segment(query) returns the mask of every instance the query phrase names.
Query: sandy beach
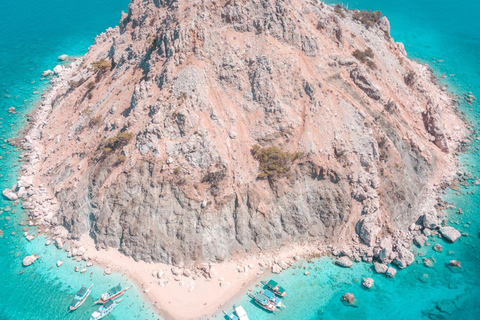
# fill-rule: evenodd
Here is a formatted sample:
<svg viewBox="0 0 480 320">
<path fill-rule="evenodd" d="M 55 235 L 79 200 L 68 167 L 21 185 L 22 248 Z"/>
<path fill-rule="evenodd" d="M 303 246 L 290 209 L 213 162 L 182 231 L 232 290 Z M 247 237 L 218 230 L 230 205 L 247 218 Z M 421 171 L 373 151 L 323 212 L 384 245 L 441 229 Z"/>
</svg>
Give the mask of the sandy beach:
<svg viewBox="0 0 480 320">
<path fill-rule="evenodd" d="M 142 291 L 146 298 L 158 312 L 163 319 L 170 320 L 212 319 L 224 310 L 229 311 L 235 301 L 247 292 L 250 287 L 267 278 L 271 272 L 273 264 L 287 266 L 302 258 L 321 254 L 321 250 L 317 249 L 312 245 L 300 246 L 288 246 L 273 255 L 251 256 L 247 258 L 238 258 L 227 262 L 211 264 L 203 264 L 193 269 L 178 268 L 162 263 L 149 263 L 142 261 L 136 261 L 130 257 L 126 257 L 116 249 L 97 250 L 92 238 L 85 236 L 75 245 L 86 249 L 85 257 L 90 261 L 104 268 L 108 272 L 118 272 L 125 275 Z M 202 268 L 210 266 L 209 273 L 202 272 Z M 181 274 L 175 275 L 172 271 L 177 269 Z"/>
</svg>

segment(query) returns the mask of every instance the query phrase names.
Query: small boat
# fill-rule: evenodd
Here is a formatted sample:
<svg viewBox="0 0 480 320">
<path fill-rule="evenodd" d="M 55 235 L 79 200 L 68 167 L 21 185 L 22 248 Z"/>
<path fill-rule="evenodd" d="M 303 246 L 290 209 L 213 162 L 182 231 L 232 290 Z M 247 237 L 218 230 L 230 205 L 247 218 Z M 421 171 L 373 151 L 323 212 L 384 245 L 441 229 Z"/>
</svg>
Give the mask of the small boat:
<svg viewBox="0 0 480 320">
<path fill-rule="evenodd" d="M 110 300 L 115 299 L 121 296 L 128 290 L 132 287 L 122 288 L 120 284 L 114 287 L 113 287 L 106 292 L 105 292 L 101 295 L 100 299 L 95 302 L 97 304 L 103 304 Z"/>
<path fill-rule="evenodd" d="M 114 300 L 108 300 L 107 302 L 98 309 L 98 311 L 93 312 L 93 313 L 90 318 L 90 320 L 97 320 L 102 319 L 111 313 L 121 300 L 116 301 Z"/>
<path fill-rule="evenodd" d="M 224 314 L 229 318 L 227 319 L 236 320 L 249 320 L 249 318 L 246 312 L 242 306 L 235 307 L 234 305 L 234 312 L 230 314 L 227 314 L 225 311 Z"/>
<path fill-rule="evenodd" d="M 260 291 L 260 293 L 266 296 L 269 300 L 275 304 L 278 309 L 285 308 L 285 306 L 280 298 L 275 295 L 272 291 L 268 290 L 263 290 L 265 291 Z"/>
<path fill-rule="evenodd" d="M 269 300 L 264 294 L 258 293 L 257 293 L 254 295 L 250 293 L 248 293 L 248 296 L 254 299 L 255 303 L 265 310 L 272 312 L 274 312 L 278 310 L 276 304 Z"/>
<path fill-rule="evenodd" d="M 280 297 L 284 297 L 288 295 L 285 289 L 279 285 L 276 281 L 272 280 L 270 280 L 267 282 L 262 281 L 261 283 L 265 285 L 268 289 L 276 295 Z"/>
<path fill-rule="evenodd" d="M 69 311 L 73 311 L 80 307 L 86 300 L 90 294 L 91 293 L 91 289 L 93 285 L 93 283 L 91 286 L 87 288 L 83 286 L 81 288 L 74 297 L 69 307 Z"/>
</svg>

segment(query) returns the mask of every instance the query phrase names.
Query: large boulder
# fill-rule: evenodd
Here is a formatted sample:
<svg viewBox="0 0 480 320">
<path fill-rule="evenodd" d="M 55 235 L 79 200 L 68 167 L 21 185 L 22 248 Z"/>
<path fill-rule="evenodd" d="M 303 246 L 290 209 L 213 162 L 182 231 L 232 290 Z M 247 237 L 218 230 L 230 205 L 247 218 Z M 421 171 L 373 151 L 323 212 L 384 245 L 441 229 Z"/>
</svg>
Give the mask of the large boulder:
<svg viewBox="0 0 480 320">
<path fill-rule="evenodd" d="M 58 75 L 63 69 L 64 68 L 60 65 L 58 65 L 54 67 L 53 72 Z"/>
<path fill-rule="evenodd" d="M 413 253 L 411 251 L 404 247 L 400 247 L 397 251 L 397 256 L 393 261 L 398 267 L 402 269 L 413 263 L 415 261 L 415 257 Z"/>
<path fill-rule="evenodd" d="M 387 272 L 388 268 L 389 267 L 385 264 L 380 263 L 376 262 L 374 262 L 374 268 L 377 273 L 381 273 L 382 274 Z"/>
<path fill-rule="evenodd" d="M 413 240 L 414 244 L 421 248 L 425 243 L 428 239 L 425 235 L 423 235 L 419 234 L 421 235 L 416 235 Z"/>
<path fill-rule="evenodd" d="M 455 242 L 456 241 L 461 237 L 461 233 L 459 231 L 452 227 L 448 227 L 441 227 L 439 231 L 441 231 L 440 232 L 444 238 L 451 242 Z"/>
<path fill-rule="evenodd" d="M 442 110 L 439 105 L 435 105 L 431 102 L 429 102 L 426 109 L 423 113 L 423 117 L 424 125 L 427 131 L 433 136 L 435 145 L 444 152 L 447 153 L 450 151 L 449 148 L 448 141 L 443 124 L 442 115 Z"/>
<path fill-rule="evenodd" d="M 23 260 L 23 266 L 29 266 L 34 263 L 37 259 L 38 257 L 33 254 L 32 255 L 26 256 Z"/>
<path fill-rule="evenodd" d="M 349 268 L 353 266 L 353 264 L 351 260 L 346 256 L 343 256 L 336 260 L 335 263 L 337 265 L 345 268 Z"/>
<path fill-rule="evenodd" d="M 58 59 L 58 60 L 63 61 L 67 60 L 68 56 L 69 55 L 63 54 L 59 56 Z"/>
<path fill-rule="evenodd" d="M 437 229 L 441 224 L 441 219 L 438 217 L 436 212 L 434 211 L 433 211 L 423 215 L 423 225 L 425 228 L 432 229 Z"/>
<path fill-rule="evenodd" d="M 2 193 L 7 199 L 11 201 L 15 201 L 18 200 L 18 196 L 13 190 L 9 189 L 4 189 Z"/>
<path fill-rule="evenodd" d="M 357 225 L 357 233 L 363 242 L 369 246 L 373 246 L 376 243 L 377 237 L 380 231 L 380 227 L 376 223 L 375 216 L 371 215 L 361 218 Z"/>
<path fill-rule="evenodd" d="M 384 273 L 389 277 L 393 277 L 391 278 L 395 277 L 396 273 L 397 275 L 397 271 L 396 269 L 392 267 L 388 267 L 386 272 Z"/>
</svg>

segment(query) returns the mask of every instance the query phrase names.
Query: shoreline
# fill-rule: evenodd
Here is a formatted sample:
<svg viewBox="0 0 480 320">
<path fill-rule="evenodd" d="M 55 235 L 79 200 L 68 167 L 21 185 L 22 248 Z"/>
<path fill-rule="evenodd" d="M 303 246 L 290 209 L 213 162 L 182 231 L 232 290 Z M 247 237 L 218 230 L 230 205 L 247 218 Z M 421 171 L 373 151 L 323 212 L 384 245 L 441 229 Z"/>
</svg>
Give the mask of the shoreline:
<svg viewBox="0 0 480 320">
<path fill-rule="evenodd" d="M 114 249 L 98 250 L 92 245 L 93 239 L 89 238 L 71 242 L 77 247 L 85 247 L 88 258 L 105 269 L 110 269 L 126 275 L 138 286 L 139 290 L 149 303 L 164 319 L 192 319 L 189 314 L 184 314 L 185 318 L 177 317 L 167 310 L 169 306 L 163 307 L 156 303 L 161 298 L 165 298 L 165 290 L 160 290 L 157 283 L 159 279 L 151 275 L 150 269 L 155 268 L 161 269 L 165 274 L 170 272 L 169 279 L 174 278 L 170 270 L 172 266 L 164 264 L 152 264 L 141 261 L 137 262 Z M 208 313 L 212 316 L 220 313 L 219 307 L 213 306 L 219 303 L 223 306 L 227 306 L 239 297 L 246 288 L 266 274 L 257 275 L 257 271 L 268 272 L 259 268 L 260 259 L 250 254 L 250 260 L 233 260 L 222 264 L 214 265 L 227 268 L 218 273 L 218 278 L 223 278 L 231 284 L 225 288 L 229 293 L 222 301 L 215 297 L 211 302 L 211 307 L 206 308 L 202 304 L 201 309 L 210 311 L 217 309 L 214 313 Z M 57 77 L 52 79 L 51 87 L 42 96 L 40 105 L 33 110 L 32 121 L 25 130 L 25 140 L 35 146 L 34 142 L 40 132 L 40 128 L 48 115 L 49 106 L 59 96 L 61 91 L 66 88 L 66 84 L 76 65 L 83 63 L 83 57 L 76 60 Z M 58 205 L 54 203 L 56 199 L 48 194 L 47 190 L 43 188 L 41 181 L 34 181 L 33 184 L 38 185 L 40 192 L 34 201 L 40 204 L 40 208 L 33 212 L 39 217 L 51 219 Z M 255 262 L 255 267 L 250 269 L 247 282 L 243 283 L 244 280 L 237 278 L 242 273 L 234 271 L 239 261 L 250 262 L 253 266 Z M 176 284 L 183 281 L 170 281 L 166 288 L 169 292 L 172 286 L 177 285 L 176 295 L 183 296 L 188 286 L 181 287 Z M 433 194 L 431 200 L 435 200 L 436 196 L 440 195 L 444 189 L 439 186 L 449 182 L 441 181 L 437 189 L 432 187 Z M 450 182 L 455 180 L 455 172 L 459 169 L 458 162 L 458 156 L 456 156 L 450 176 Z M 213 289 L 221 287 L 211 279 L 205 279 L 205 288 Z M 323 256 L 328 255 L 328 249 L 321 249 L 312 242 L 311 247 Z M 66 238 L 65 230 L 57 228 L 53 233 L 54 237 Z M 38 147 L 28 151 L 33 155 L 32 159 L 41 154 L 41 150 Z M 176 310 L 182 309 L 181 301 L 174 301 L 178 304 L 170 308 Z M 270 261 L 263 268 L 269 267 L 276 262 L 269 257 Z M 305 249 L 305 245 L 297 244 L 292 251 L 301 248 Z M 141 266 L 151 268 L 147 270 L 137 270 Z M 293 259 L 295 255 L 287 255 L 289 259 Z M 441 91 L 440 83 L 435 82 L 435 83 Z M 418 66 L 427 67 L 415 61 Z M 201 289 L 203 282 L 198 282 Z M 210 316 L 205 314 L 202 319 Z M 102 260 L 109 256 L 109 260 Z M 338 246 L 341 250 L 342 243 Z M 193 292 L 198 291 L 195 287 Z M 457 107 L 453 109 L 459 111 Z M 345 247 L 350 246 L 346 243 Z"/>
</svg>

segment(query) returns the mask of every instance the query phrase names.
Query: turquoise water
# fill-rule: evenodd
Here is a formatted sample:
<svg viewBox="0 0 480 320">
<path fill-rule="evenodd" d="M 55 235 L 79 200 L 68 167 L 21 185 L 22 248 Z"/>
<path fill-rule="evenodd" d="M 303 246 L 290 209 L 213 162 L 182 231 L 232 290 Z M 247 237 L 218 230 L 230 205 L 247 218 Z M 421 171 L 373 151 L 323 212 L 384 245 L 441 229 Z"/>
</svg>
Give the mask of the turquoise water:
<svg viewBox="0 0 480 320">
<path fill-rule="evenodd" d="M 309 320 L 326 319 L 480 319 L 480 238 L 478 221 L 480 198 L 480 188 L 471 186 L 467 189 L 462 187 L 459 193 L 450 189 L 444 199 L 463 209 L 464 214 L 458 215 L 452 210 L 449 214 L 449 223 L 468 235 L 451 245 L 441 239 L 431 238 L 430 246 L 414 250 L 436 260 L 433 268 L 428 268 L 423 265 L 421 256 L 417 256 L 415 263 L 405 270 L 400 270 L 394 280 L 372 272 L 370 265 L 363 263 L 354 264 L 353 269 L 342 269 L 333 265 L 330 258 L 322 258 L 310 264 L 304 262 L 298 265 L 299 269 L 289 270 L 274 277 L 290 291 L 290 295 L 283 300 L 288 307 L 272 316 L 257 307 L 246 297 L 235 304 L 244 306 L 251 319 L 262 320 L 274 319 L 278 320 L 295 319 Z M 390 19 L 393 39 L 404 42 L 409 57 L 429 63 L 439 78 L 441 74 L 452 75 L 441 81 L 452 91 L 460 95 L 464 92 L 472 92 L 480 98 L 480 2 L 472 0 L 449 1 L 445 0 L 348 0 L 348 7 L 381 11 Z M 474 176 L 480 176 L 479 140 L 461 158 L 462 170 L 469 172 Z M 479 118 L 478 102 L 471 105 L 462 104 L 461 109 L 478 130 Z M 344 306 L 340 299 L 345 292 L 354 293 L 358 303 L 357 308 Z M 372 290 L 364 290 L 361 285 L 361 277 L 371 277 L 376 281 Z M 462 271 L 452 272 L 446 265 L 452 258 L 462 262 Z M 441 254 L 431 250 L 435 243 L 441 244 L 444 249 Z M 419 280 L 424 274 L 429 274 L 426 283 Z M 310 272 L 309 276 L 302 275 L 305 271 L 301 266 Z M 332 4 L 338 1 L 328 1 Z"/>
<path fill-rule="evenodd" d="M 16 0 L 0 0 L 0 9 L 2 16 L 0 23 L 0 190 L 10 187 L 15 183 L 18 170 L 21 163 L 17 161 L 19 152 L 7 143 L 6 139 L 14 137 L 25 124 L 25 115 L 37 101 L 46 84 L 39 79 L 42 71 L 53 68 L 58 62 L 57 58 L 61 53 L 74 56 L 84 54 L 97 34 L 118 23 L 122 10 L 127 10 L 129 0 L 84 0 L 80 1 L 66 0 L 46 0 L 38 1 Z M 88 268 L 88 273 L 82 274 L 74 272 L 74 266 L 85 267 L 85 263 L 75 263 L 66 257 L 65 252 L 45 247 L 45 239 L 41 237 L 29 244 L 23 237 L 23 226 L 19 225 L 24 216 L 19 206 L 13 206 L 11 202 L 0 199 L 0 230 L 4 231 L 0 239 L 0 320 L 11 320 L 87 319 L 96 308 L 92 307 L 93 297 L 98 298 L 101 293 L 111 286 L 118 284 L 129 285 L 129 280 L 117 274 L 104 277 L 101 269 L 96 267 Z M 157 319 L 150 308 L 144 302 L 139 291 L 131 289 L 109 319 Z M 82 308 L 67 316 L 66 309 L 74 294 L 82 284 L 89 285 L 95 283 L 92 294 Z M 24 256 L 35 252 L 41 255 L 41 259 L 28 268 L 23 268 L 21 264 Z M 11 107 L 15 107 L 18 114 L 11 114 L 6 111 Z M 55 265 L 57 260 L 63 260 L 64 264 L 59 269 Z"/>
<path fill-rule="evenodd" d="M 431 245 L 420 250 L 425 256 L 436 259 L 433 269 L 424 267 L 419 256 L 416 263 L 404 271 L 399 271 L 395 279 L 388 279 L 371 271 L 368 264 L 355 264 L 352 269 L 341 269 L 333 266 L 330 259 L 323 258 L 311 264 L 305 263 L 274 277 L 288 288 L 290 296 L 285 299 L 286 309 L 274 315 L 270 315 L 257 308 L 246 298 L 236 303 L 245 307 L 252 320 L 285 319 L 426 319 L 480 319 L 480 304 L 477 303 L 480 291 L 478 204 L 480 200 L 479 187 L 471 187 L 460 192 L 449 191 L 446 199 L 464 210 L 462 216 L 451 212 L 451 223 L 470 236 L 462 237 L 456 244 L 448 244 L 440 239 L 431 239 Z M 59 54 L 82 55 L 92 43 L 95 35 L 118 22 L 121 10 L 126 10 L 129 0 L 61 0 L 28 1 L 24 0 L 1 0 L 0 9 L 3 14 L 0 24 L 0 181 L 1 190 L 14 184 L 19 167 L 18 152 L 4 140 L 13 137 L 24 124 L 24 115 L 34 104 L 46 84 L 40 81 L 41 71 L 55 67 Z M 101 269 L 93 267 L 82 275 L 73 271 L 75 266 L 84 266 L 67 259 L 63 252 L 46 249 L 42 237 L 29 244 L 23 239 L 21 222 L 24 217 L 19 207 L 0 199 L 0 230 L 4 230 L 0 242 L 0 320 L 19 319 L 85 319 L 95 309 L 90 306 L 91 300 L 79 311 L 68 316 L 64 311 L 77 287 L 94 282 L 93 297 L 98 296 L 106 287 L 119 283 L 127 284 L 129 280 L 119 275 L 104 277 Z M 392 36 L 398 41 L 404 42 L 409 56 L 429 63 L 437 74 L 456 75 L 443 80 L 451 90 L 459 94 L 470 91 L 480 97 L 480 21 L 477 17 L 480 13 L 480 3 L 472 0 L 447 1 L 443 0 L 357 0 L 348 2 L 350 7 L 380 10 L 389 17 L 392 25 Z M 144 303 L 138 291 L 132 290 L 109 319 L 154 319 L 152 312 Z M 464 170 L 480 176 L 480 159 L 477 141 L 461 159 Z M 38 252 L 43 257 L 30 268 L 23 268 L 20 263 L 24 255 Z M 339 298 L 346 292 L 354 293 L 358 301 L 358 308 L 344 307 Z M 478 124 L 478 104 L 462 105 L 462 109 L 474 124 Z M 453 272 L 444 265 L 452 258 L 462 261 L 462 271 Z M 369 291 L 361 288 L 360 281 L 367 275 L 375 280 L 375 287 Z M 445 247 L 443 253 L 434 252 L 431 248 L 435 242 Z M 10 114 L 6 111 L 13 105 L 17 110 L 17 114 Z M 418 280 L 424 273 L 429 275 L 426 283 Z M 54 266 L 58 259 L 66 262 L 59 268 Z M 311 275 L 304 276 L 304 267 Z"/>
</svg>

